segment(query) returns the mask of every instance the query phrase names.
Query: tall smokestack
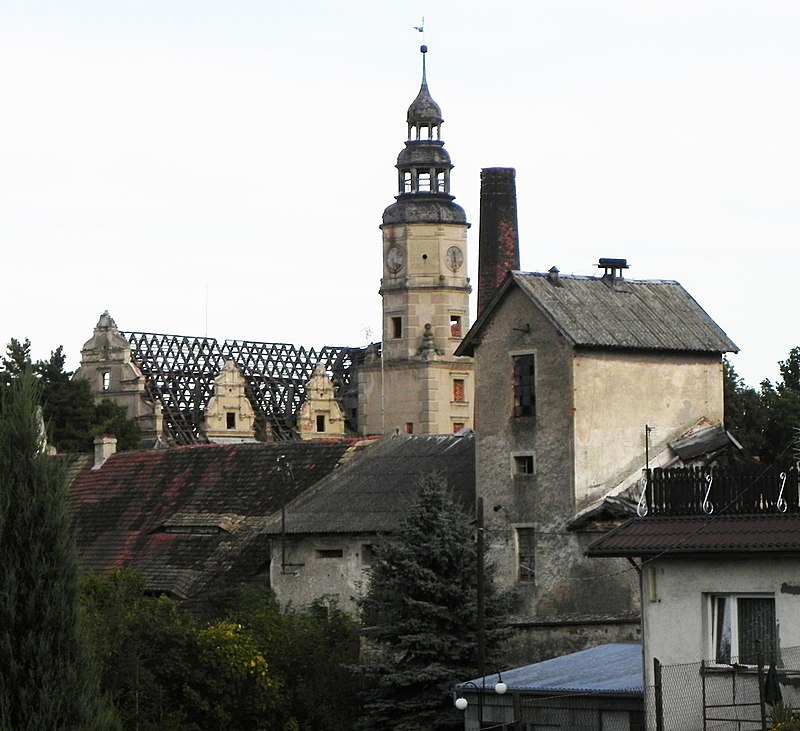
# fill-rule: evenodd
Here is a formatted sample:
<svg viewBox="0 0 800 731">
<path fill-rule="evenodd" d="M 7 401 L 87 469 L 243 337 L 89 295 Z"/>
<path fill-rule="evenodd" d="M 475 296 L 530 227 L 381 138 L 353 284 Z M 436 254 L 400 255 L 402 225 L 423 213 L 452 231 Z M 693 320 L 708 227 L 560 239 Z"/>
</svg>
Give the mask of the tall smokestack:
<svg viewBox="0 0 800 731">
<path fill-rule="evenodd" d="M 477 314 L 480 315 L 510 270 L 519 270 L 520 262 L 515 177 L 515 168 L 486 168 L 481 170 L 481 184 L 479 246 L 478 303 Z"/>
</svg>

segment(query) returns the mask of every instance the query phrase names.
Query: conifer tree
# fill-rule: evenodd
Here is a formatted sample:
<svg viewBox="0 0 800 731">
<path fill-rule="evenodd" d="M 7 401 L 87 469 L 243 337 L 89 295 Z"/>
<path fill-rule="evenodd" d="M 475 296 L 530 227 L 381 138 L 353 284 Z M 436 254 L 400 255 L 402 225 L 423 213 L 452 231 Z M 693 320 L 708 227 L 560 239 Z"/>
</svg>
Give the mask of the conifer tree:
<svg viewBox="0 0 800 731">
<path fill-rule="evenodd" d="M 68 499 L 64 460 L 47 457 L 43 452 L 44 442 L 39 406 L 40 385 L 30 369 L 22 371 L 0 390 L 0 587 L 0 730 L 5 731 L 80 731 L 115 728 L 100 698 L 97 682 L 82 646 L 78 628 L 78 566 Z"/>
<path fill-rule="evenodd" d="M 452 691 L 454 684 L 477 675 L 477 553 L 475 527 L 468 516 L 452 498 L 444 478 L 435 473 L 421 478 L 417 485 L 417 498 L 403 522 L 397 539 L 379 548 L 362 609 L 368 637 L 376 644 L 376 655 L 363 666 L 372 682 L 366 697 L 361 729 L 392 729 L 410 731 L 458 728 L 463 727 L 463 715 L 453 707 Z M 502 600 L 490 581 L 485 583 L 487 654 L 490 663 L 504 635 Z"/>
</svg>

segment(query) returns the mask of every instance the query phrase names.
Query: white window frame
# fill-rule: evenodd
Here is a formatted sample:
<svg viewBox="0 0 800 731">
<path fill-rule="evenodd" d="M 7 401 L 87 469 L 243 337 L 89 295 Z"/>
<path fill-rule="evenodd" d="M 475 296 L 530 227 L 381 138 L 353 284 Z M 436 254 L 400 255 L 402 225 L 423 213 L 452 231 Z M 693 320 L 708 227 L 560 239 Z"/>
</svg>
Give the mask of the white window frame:
<svg viewBox="0 0 800 731">
<path fill-rule="evenodd" d="M 757 665 L 754 657 L 740 657 L 741 652 L 740 643 L 740 600 L 771 600 L 773 617 L 775 624 L 773 631 L 773 643 L 778 636 L 777 628 L 777 611 L 774 594 L 764 593 L 727 593 L 721 592 L 706 595 L 708 639 L 707 655 L 715 665 L 726 666 L 734 663 L 751 666 Z M 724 657 L 720 657 L 718 653 L 718 645 L 720 630 L 720 623 L 728 636 L 729 653 Z M 763 646 L 762 650 L 765 664 L 770 662 L 774 647 Z M 727 616 L 720 616 L 720 611 L 724 611 Z M 726 600 L 724 608 L 721 604 L 722 599 Z"/>
</svg>

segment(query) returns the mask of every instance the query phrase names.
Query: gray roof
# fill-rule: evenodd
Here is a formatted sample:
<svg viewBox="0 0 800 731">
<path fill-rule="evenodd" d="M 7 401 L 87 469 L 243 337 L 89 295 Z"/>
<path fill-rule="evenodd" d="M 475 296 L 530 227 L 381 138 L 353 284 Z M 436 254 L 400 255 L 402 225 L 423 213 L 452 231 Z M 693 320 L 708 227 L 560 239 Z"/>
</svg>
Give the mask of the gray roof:
<svg viewBox="0 0 800 731">
<path fill-rule="evenodd" d="M 641 643 L 636 642 L 607 644 L 533 664 L 508 670 L 502 672 L 502 681 L 506 683 L 509 691 L 532 693 L 576 693 L 606 695 L 641 695 L 643 691 L 643 664 Z M 480 688 L 486 687 L 490 693 L 501 677 L 497 674 L 468 681 Z M 475 689 L 463 683 L 456 686 L 458 691 L 468 692 Z"/>
<path fill-rule="evenodd" d="M 401 521 L 414 498 L 417 478 L 421 475 L 436 471 L 442 475 L 452 490 L 454 498 L 470 510 L 474 509 L 475 492 L 474 439 L 473 433 L 467 430 L 456 435 L 411 435 L 403 434 L 385 437 L 374 443 L 288 504 L 285 509 L 285 530 L 289 534 L 360 533 L 389 533 L 397 530 Z M 276 514 L 267 522 L 266 533 L 273 534 L 281 533 L 281 518 Z"/>
<path fill-rule="evenodd" d="M 567 276 L 516 271 L 511 273 L 476 322 L 457 351 L 457 355 L 471 355 L 475 339 L 483 324 L 511 286 L 519 287 L 552 325 L 574 347 L 719 353 L 738 352 L 738 348 L 678 282 L 663 280 L 634 280 L 615 277 Z"/>
</svg>

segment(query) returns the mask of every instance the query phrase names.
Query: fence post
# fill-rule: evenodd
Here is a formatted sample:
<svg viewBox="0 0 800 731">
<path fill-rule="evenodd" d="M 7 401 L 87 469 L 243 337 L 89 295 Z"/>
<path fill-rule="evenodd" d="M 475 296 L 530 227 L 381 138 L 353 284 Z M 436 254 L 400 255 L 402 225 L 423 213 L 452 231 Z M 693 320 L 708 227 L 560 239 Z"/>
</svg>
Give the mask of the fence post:
<svg viewBox="0 0 800 731">
<path fill-rule="evenodd" d="M 656 731 L 664 731 L 663 714 L 662 672 L 661 671 L 661 665 L 658 659 L 654 657 L 653 661 L 654 665 L 654 687 L 655 705 L 656 727 Z"/>
<path fill-rule="evenodd" d="M 765 686 L 764 663 L 764 658 L 760 640 L 756 640 L 757 659 L 758 669 L 758 679 L 759 699 L 761 718 L 761 723 L 762 731 L 767 731 L 767 719 L 765 697 Z"/>
</svg>

